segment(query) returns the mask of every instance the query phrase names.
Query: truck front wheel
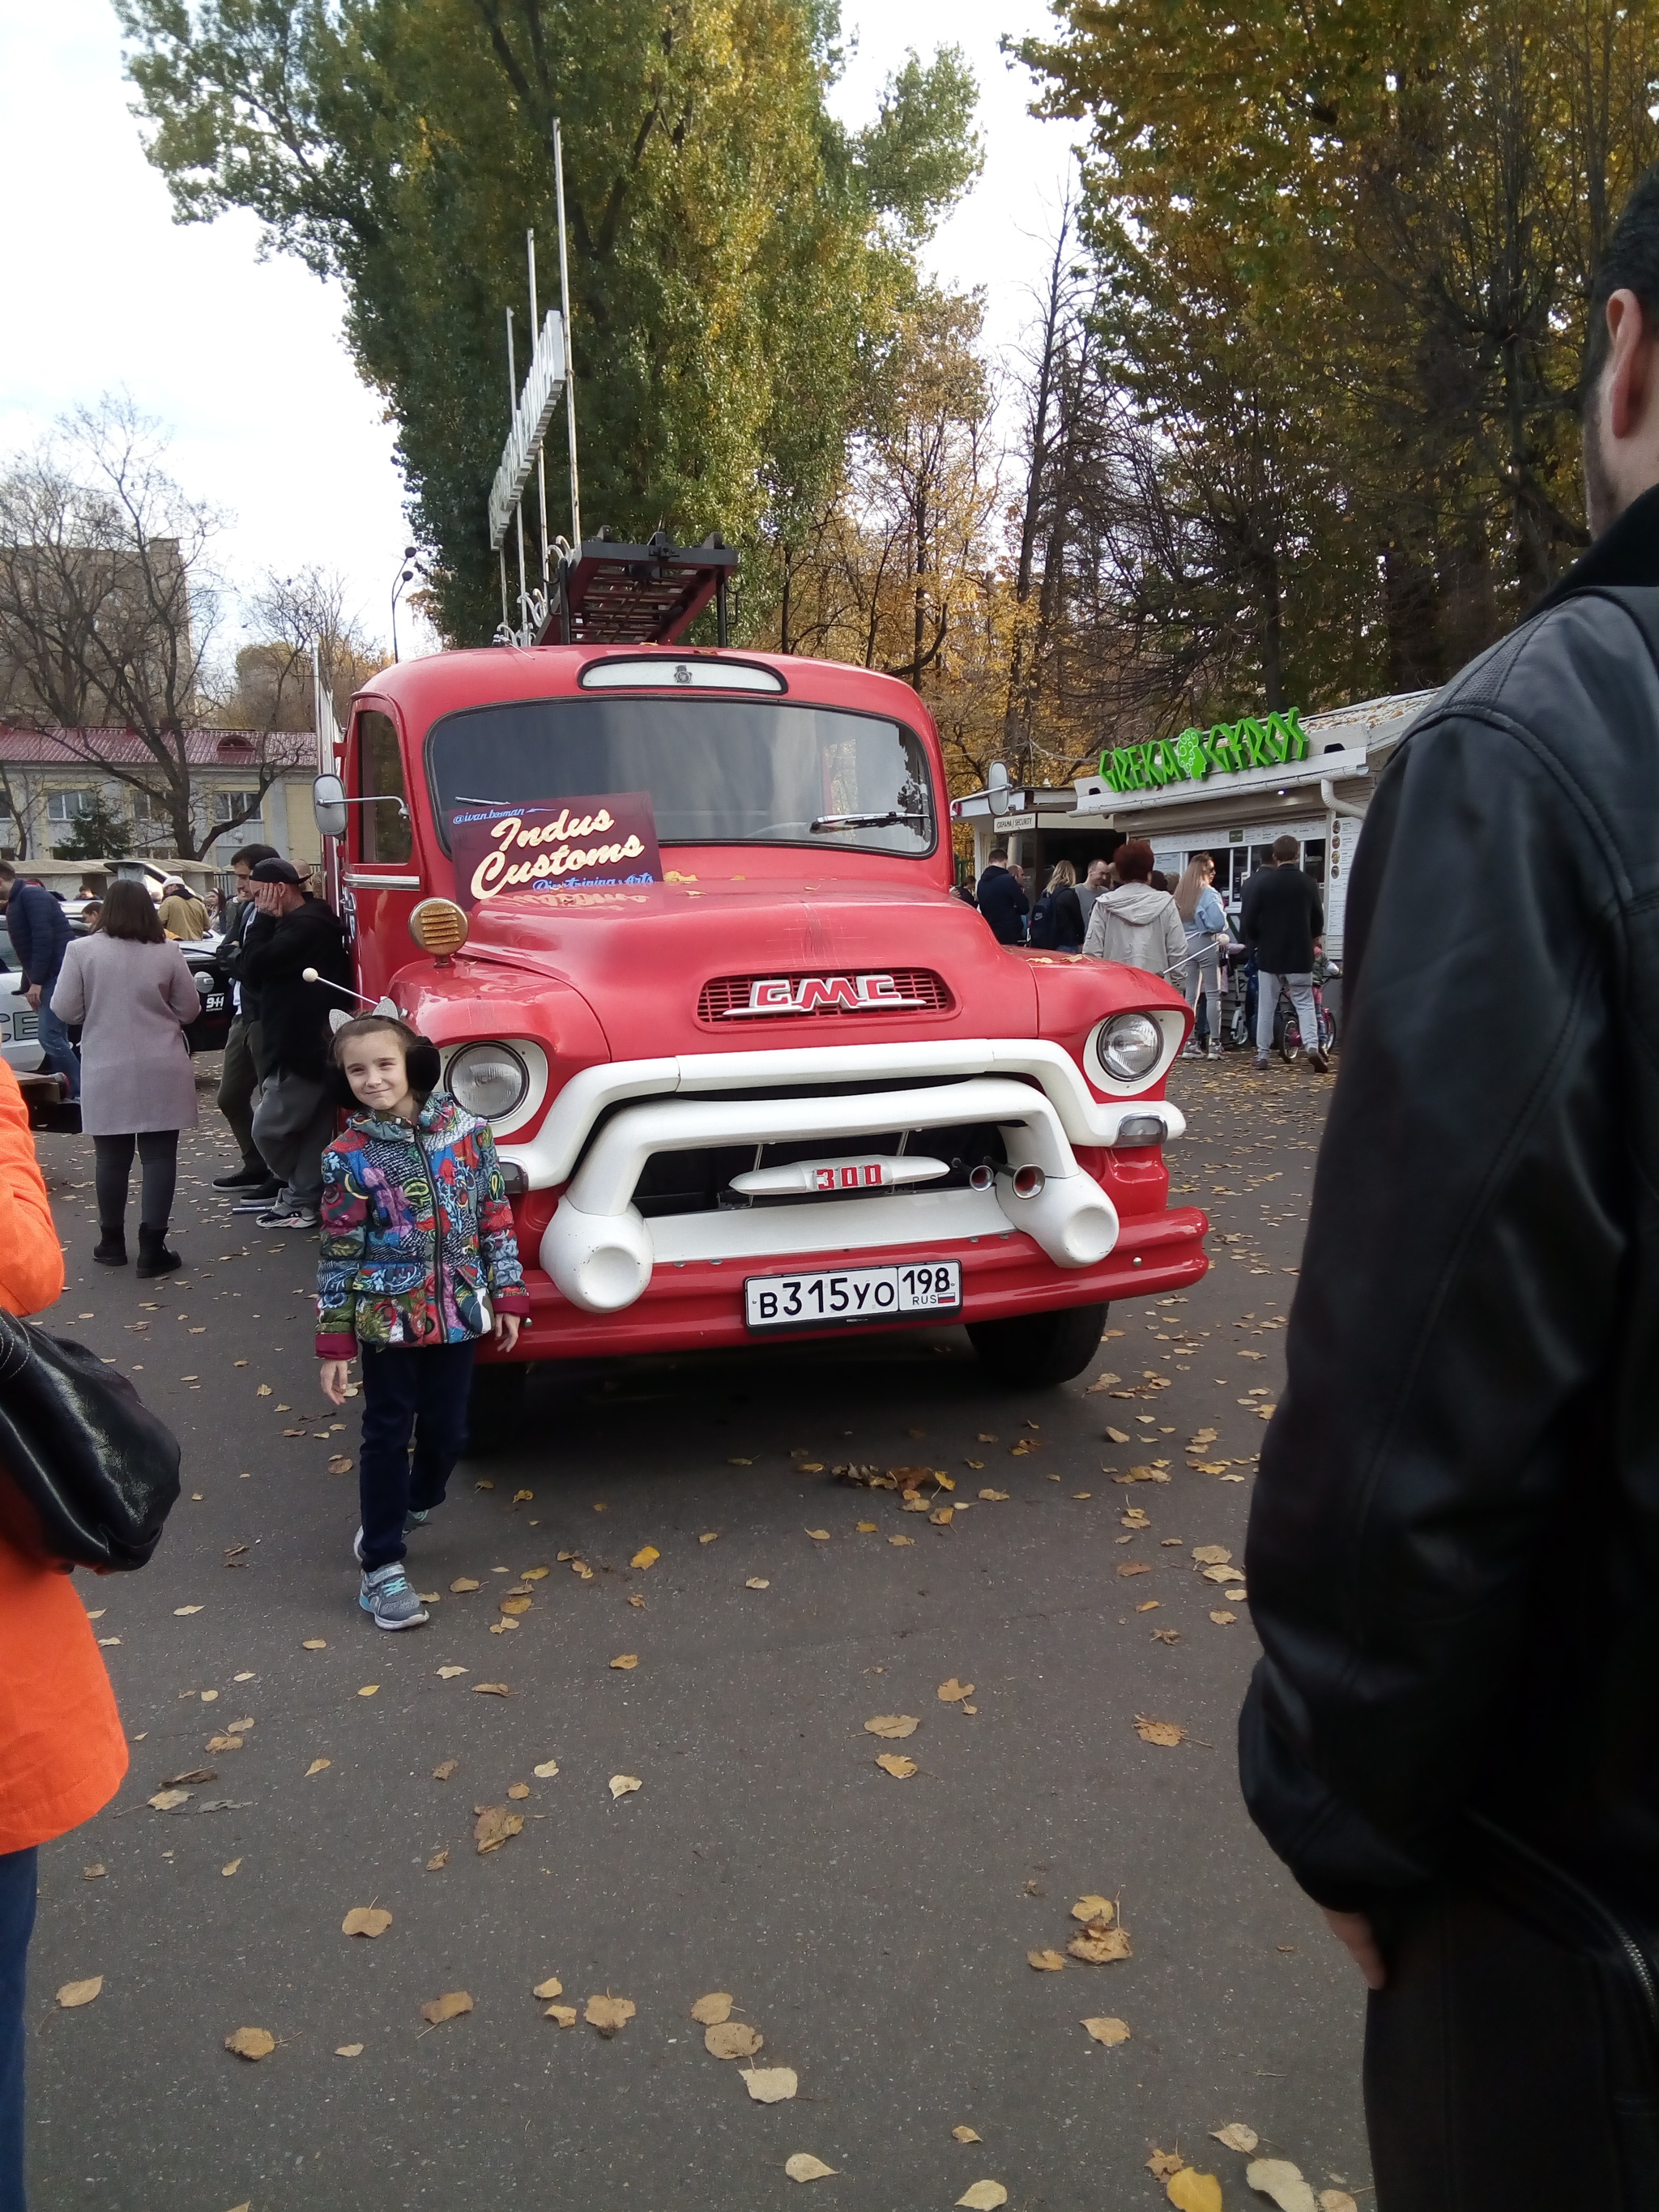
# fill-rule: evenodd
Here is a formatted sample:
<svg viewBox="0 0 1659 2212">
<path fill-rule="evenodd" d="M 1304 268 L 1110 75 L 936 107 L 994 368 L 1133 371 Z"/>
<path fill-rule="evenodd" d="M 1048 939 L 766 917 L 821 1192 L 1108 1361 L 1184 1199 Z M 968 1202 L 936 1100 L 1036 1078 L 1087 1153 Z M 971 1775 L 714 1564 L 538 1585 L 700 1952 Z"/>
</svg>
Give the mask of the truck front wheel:
<svg viewBox="0 0 1659 2212">
<path fill-rule="evenodd" d="M 477 1365 L 473 1373 L 468 1411 L 468 1450 L 474 1456 L 493 1453 L 504 1448 L 520 1428 L 525 1388 L 529 1372 L 528 1364 L 520 1361 Z"/>
<path fill-rule="evenodd" d="M 1053 1387 L 1074 1377 L 1087 1367 L 1100 1346 L 1109 1310 L 1104 1304 L 1019 1316 L 1009 1319 L 968 1324 L 968 1335 L 988 1378 L 1010 1386 L 1033 1389 Z"/>
</svg>

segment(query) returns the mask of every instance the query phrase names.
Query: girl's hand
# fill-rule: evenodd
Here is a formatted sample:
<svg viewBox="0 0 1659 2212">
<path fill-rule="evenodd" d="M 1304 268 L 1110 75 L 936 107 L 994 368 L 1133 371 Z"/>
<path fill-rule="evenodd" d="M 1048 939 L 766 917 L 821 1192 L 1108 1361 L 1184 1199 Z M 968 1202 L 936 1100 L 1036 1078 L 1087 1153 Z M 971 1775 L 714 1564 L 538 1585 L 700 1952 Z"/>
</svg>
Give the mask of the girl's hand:
<svg viewBox="0 0 1659 2212">
<path fill-rule="evenodd" d="M 326 1359 L 321 1362 L 319 1379 L 323 1394 L 337 1407 L 345 1402 L 350 1362 L 341 1359 Z"/>
<path fill-rule="evenodd" d="M 511 1352 L 516 1344 L 520 1327 L 520 1317 L 515 1315 L 498 1313 L 494 1319 L 492 1334 L 495 1346 L 502 1352 Z"/>
</svg>

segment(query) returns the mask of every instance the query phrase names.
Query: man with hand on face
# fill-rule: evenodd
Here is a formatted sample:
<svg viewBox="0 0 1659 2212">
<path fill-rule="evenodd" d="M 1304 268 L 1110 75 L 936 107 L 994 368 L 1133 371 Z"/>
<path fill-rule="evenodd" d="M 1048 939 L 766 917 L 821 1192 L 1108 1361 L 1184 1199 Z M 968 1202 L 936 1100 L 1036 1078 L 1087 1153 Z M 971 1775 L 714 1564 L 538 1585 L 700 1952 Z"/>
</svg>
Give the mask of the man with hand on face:
<svg viewBox="0 0 1659 2212">
<path fill-rule="evenodd" d="M 1246 1552 L 1252 1613 L 1263 1649 L 1241 1721 L 1241 1778 L 1253 1817 L 1351 1952 L 1369 1986 L 1365 2095 L 1379 2212 L 1539 2212 L 1659 2202 L 1659 1434 L 1651 1400 L 1659 1311 L 1659 170 L 1632 192 L 1593 291 L 1582 393 L 1589 549 L 1522 623 L 1440 691 L 1382 775 L 1359 841 L 1346 910 L 1345 1050 L 1323 1142 L 1286 1349 L 1288 1379 L 1262 1451 Z"/>
<path fill-rule="evenodd" d="M 335 1111 L 324 1087 L 331 1009 L 349 1009 L 350 1000 L 325 984 L 349 985 L 350 963 L 341 925 L 329 907 L 303 891 L 299 872 L 291 862 L 277 858 L 258 860 L 250 872 L 257 917 L 243 943 L 240 976 L 258 993 L 260 1018 L 260 1068 L 264 1085 L 251 1124 L 253 1140 L 281 1189 L 267 1211 L 256 1217 L 260 1227 L 314 1231 L 322 1188 L 322 1154 L 333 1133 Z M 320 981 L 307 981 L 305 969 L 315 969 Z"/>
</svg>

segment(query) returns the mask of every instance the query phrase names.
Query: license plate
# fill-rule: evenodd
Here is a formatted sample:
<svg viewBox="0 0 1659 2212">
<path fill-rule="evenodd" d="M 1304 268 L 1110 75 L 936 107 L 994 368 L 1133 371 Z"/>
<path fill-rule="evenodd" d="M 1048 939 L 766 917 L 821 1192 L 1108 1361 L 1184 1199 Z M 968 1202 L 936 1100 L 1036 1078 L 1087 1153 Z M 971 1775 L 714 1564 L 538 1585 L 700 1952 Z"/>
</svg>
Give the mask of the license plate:
<svg viewBox="0 0 1659 2212">
<path fill-rule="evenodd" d="M 746 1323 L 752 1329 L 813 1328 L 842 1322 L 870 1322 L 898 1316 L 960 1312 L 962 1302 L 960 1263 L 953 1260 L 929 1263 L 748 1279 L 744 1282 Z"/>
<path fill-rule="evenodd" d="M 226 1002 L 224 994 L 209 995 L 202 1001 L 202 1010 L 208 1013 L 216 1013 L 222 1011 Z"/>
</svg>

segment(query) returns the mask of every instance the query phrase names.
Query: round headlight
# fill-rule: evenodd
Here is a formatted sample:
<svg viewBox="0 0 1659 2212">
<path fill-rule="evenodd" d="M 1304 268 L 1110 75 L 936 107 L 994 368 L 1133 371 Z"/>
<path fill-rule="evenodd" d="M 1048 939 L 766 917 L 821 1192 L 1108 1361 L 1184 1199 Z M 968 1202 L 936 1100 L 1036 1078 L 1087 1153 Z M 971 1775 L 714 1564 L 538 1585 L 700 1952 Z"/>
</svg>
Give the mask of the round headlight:
<svg viewBox="0 0 1659 2212">
<path fill-rule="evenodd" d="M 1163 1048 L 1163 1037 L 1158 1025 L 1145 1014 L 1133 1013 L 1118 1016 L 1103 1024 L 1097 1035 L 1097 1051 L 1101 1062 L 1113 1078 L 1121 1081 L 1133 1081 L 1146 1075 L 1157 1063 Z"/>
<path fill-rule="evenodd" d="M 511 1048 L 499 1042 L 481 1042 L 467 1045 L 455 1054 L 448 1064 L 446 1085 L 459 1105 L 466 1111 L 484 1119 L 497 1120 L 509 1116 L 521 1104 L 529 1090 L 530 1077 L 524 1061 Z"/>
</svg>

